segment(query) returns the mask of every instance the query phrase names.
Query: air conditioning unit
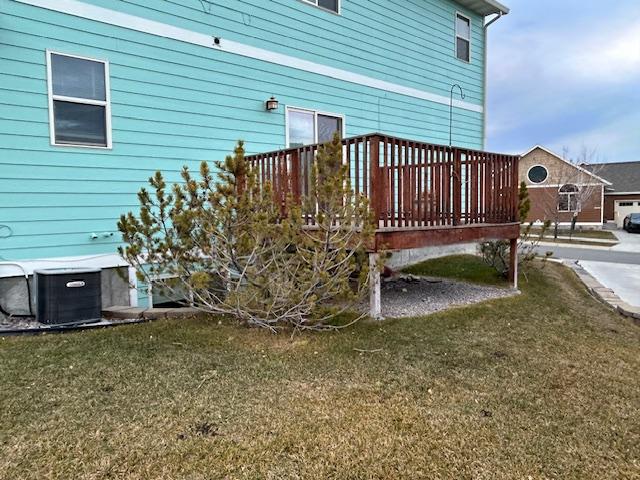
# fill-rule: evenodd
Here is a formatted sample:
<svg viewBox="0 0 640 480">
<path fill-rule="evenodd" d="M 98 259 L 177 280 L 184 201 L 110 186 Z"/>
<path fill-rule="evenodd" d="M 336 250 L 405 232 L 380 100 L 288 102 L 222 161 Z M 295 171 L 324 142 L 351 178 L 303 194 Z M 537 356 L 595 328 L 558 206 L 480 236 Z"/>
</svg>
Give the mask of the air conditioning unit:
<svg viewBox="0 0 640 480">
<path fill-rule="evenodd" d="M 96 322 L 101 320 L 102 305 L 101 300 L 101 269 L 76 269 L 64 268 L 62 269 L 52 269 L 38 270 L 34 272 L 36 299 L 36 320 L 42 324 L 53 325 L 69 325 Z"/>
</svg>

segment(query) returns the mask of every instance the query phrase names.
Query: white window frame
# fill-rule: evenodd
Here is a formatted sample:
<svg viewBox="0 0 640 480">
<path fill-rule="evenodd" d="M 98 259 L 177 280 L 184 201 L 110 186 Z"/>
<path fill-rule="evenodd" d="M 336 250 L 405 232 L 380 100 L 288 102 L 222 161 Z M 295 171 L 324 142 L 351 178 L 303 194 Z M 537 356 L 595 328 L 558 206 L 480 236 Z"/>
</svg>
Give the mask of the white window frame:
<svg viewBox="0 0 640 480">
<path fill-rule="evenodd" d="M 550 176 L 549 169 L 545 166 L 541 164 L 535 164 L 537 165 L 533 165 L 527 170 L 526 179 L 531 185 L 543 185 L 547 183 L 549 179 Z M 547 175 L 546 176 L 545 180 L 541 182 L 535 182 L 531 180 L 529 176 L 531 171 L 532 170 L 537 167 L 540 167 L 545 169 Z"/>
<path fill-rule="evenodd" d="M 344 114 L 340 114 L 305 108 L 290 106 L 286 106 L 285 111 L 285 148 L 290 148 L 290 136 L 289 134 L 290 118 L 289 114 L 291 111 L 310 114 L 308 113 L 314 114 L 314 144 L 318 144 L 318 117 L 319 115 L 335 117 L 341 119 L 342 129 L 341 135 L 344 139 L 346 136 L 346 118 Z"/>
<path fill-rule="evenodd" d="M 110 81 L 109 62 L 106 60 L 71 54 L 54 51 L 46 49 L 47 78 L 48 98 L 49 109 L 50 145 L 60 147 L 84 148 L 103 149 L 103 150 L 112 149 L 111 97 L 110 90 Z M 102 145 L 89 145 L 62 143 L 57 143 L 56 140 L 54 106 L 54 101 L 61 101 L 87 105 L 93 105 L 105 107 L 105 124 L 106 146 Z M 57 95 L 53 95 L 52 55 L 57 55 L 100 63 L 104 64 L 105 84 L 105 101 Z"/>
<path fill-rule="evenodd" d="M 454 48 L 456 59 L 465 63 L 471 63 L 472 55 L 472 32 L 473 24 L 471 18 L 464 14 L 456 10 L 454 19 L 455 21 L 454 25 L 455 37 L 454 44 Z M 469 59 L 467 60 L 460 58 L 458 54 L 458 38 L 462 39 L 468 42 L 469 46 Z M 458 17 L 461 17 L 469 22 L 469 38 L 466 38 L 458 33 Z"/>
<path fill-rule="evenodd" d="M 333 10 L 323 7 L 318 4 L 318 0 L 299 0 L 302 2 L 313 6 L 323 11 L 331 13 L 337 15 L 341 15 L 342 13 L 341 6 L 342 8 L 342 0 L 338 0 L 338 8 L 337 12 Z"/>
<path fill-rule="evenodd" d="M 572 197 L 578 196 L 580 193 L 580 186 L 573 184 L 565 184 L 560 187 L 558 191 L 558 212 L 563 213 L 571 213 L 582 212 L 579 203 L 579 198 L 576 198 L 575 203 L 575 209 L 571 209 Z M 560 209 L 561 200 L 560 202 L 561 197 L 567 195 L 567 210 Z M 562 192 L 561 189 L 568 186 L 572 186 L 577 188 L 577 191 L 573 192 Z"/>
</svg>

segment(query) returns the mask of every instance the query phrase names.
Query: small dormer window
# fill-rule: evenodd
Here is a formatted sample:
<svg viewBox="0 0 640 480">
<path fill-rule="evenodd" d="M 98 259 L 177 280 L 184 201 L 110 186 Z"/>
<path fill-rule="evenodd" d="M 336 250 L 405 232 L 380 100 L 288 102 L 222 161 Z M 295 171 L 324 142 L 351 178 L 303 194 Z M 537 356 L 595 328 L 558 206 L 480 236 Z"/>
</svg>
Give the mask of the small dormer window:
<svg viewBox="0 0 640 480">
<path fill-rule="evenodd" d="M 303 0 L 307 3 L 309 3 L 323 9 L 336 13 L 340 13 L 340 0 Z"/>
<path fill-rule="evenodd" d="M 466 62 L 470 62 L 471 32 L 471 19 L 459 13 L 456 13 L 456 55 L 458 59 Z"/>
</svg>

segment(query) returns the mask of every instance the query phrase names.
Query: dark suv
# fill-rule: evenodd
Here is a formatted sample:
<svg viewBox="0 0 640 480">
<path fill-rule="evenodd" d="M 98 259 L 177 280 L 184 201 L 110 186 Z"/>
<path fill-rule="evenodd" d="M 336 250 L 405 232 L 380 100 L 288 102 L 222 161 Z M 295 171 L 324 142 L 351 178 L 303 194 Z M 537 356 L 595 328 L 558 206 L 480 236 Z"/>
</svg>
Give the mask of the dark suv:
<svg viewBox="0 0 640 480">
<path fill-rule="evenodd" d="M 634 232 L 636 233 L 640 233 L 640 213 L 634 213 L 627 216 L 624 220 L 623 227 L 626 231 L 630 233 Z"/>
</svg>

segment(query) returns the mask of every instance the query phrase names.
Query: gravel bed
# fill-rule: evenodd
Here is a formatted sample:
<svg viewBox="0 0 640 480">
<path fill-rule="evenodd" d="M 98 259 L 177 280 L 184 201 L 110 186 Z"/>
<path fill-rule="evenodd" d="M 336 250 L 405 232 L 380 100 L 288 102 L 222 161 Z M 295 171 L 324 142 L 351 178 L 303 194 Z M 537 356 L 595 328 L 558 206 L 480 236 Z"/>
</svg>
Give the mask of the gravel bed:
<svg viewBox="0 0 640 480">
<path fill-rule="evenodd" d="M 455 306 L 460 306 L 474 304 L 489 300 L 514 296 L 518 293 L 512 289 L 478 285 L 444 279 L 406 275 L 402 275 L 388 279 L 384 279 L 381 288 L 382 315 L 387 318 L 417 317 L 445 310 Z"/>
</svg>

